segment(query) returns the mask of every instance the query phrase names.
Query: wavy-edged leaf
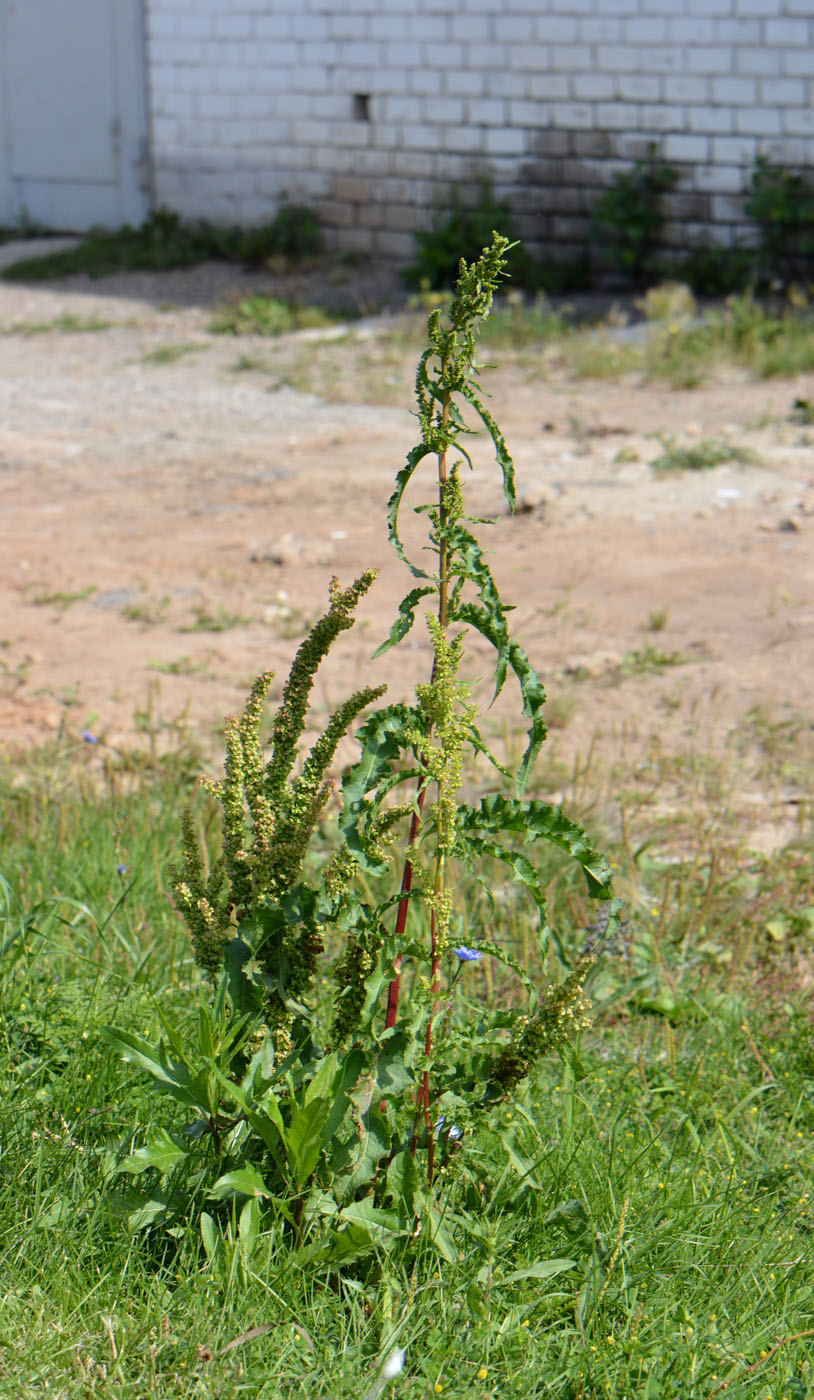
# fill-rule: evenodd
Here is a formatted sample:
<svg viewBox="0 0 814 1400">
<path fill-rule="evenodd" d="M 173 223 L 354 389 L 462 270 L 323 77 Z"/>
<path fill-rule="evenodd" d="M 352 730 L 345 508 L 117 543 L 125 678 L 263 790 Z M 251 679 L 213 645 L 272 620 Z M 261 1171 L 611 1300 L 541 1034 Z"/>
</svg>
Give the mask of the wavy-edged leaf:
<svg viewBox="0 0 814 1400">
<path fill-rule="evenodd" d="M 206 1074 L 193 1075 L 186 1063 L 170 1060 L 163 1044 L 157 1050 L 148 1042 L 130 1033 L 105 1026 L 100 1028 L 100 1033 L 107 1042 L 120 1052 L 126 1061 L 146 1071 L 158 1085 L 187 1107 L 193 1107 L 206 1116 L 211 1112 L 211 1104 L 206 1089 Z"/>
<path fill-rule="evenodd" d="M 398 615 L 391 628 L 387 638 L 379 646 L 372 655 L 372 659 L 376 659 L 402 640 L 410 631 L 415 621 L 415 611 L 422 598 L 435 593 L 436 589 L 432 586 L 423 586 L 411 590 L 402 600 L 399 606 Z"/>
<path fill-rule="evenodd" d="M 462 395 L 475 410 L 488 432 L 494 447 L 496 460 L 501 469 L 502 475 L 504 496 L 511 512 L 515 513 L 516 499 L 513 459 L 509 453 L 502 433 L 497 423 L 486 408 L 475 389 L 470 383 L 461 388 Z"/>
<path fill-rule="evenodd" d="M 418 717 L 414 709 L 405 705 L 393 704 L 376 711 L 361 725 L 356 735 L 362 751 L 360 759 L 345 775 L 342 782 L 342 809 L 339 820 L 340 829 L 347 847 L 365 869 L 379 871 L 384 868 L 384 862 L 373 853 L 371 842 L 366 833 L 366 826 L 371 814 L 371 806 L 366 799 L 369 792 L 388 782 L 392 775 L 392 765 L 399 762 L 405 745 L 405 734 L 417 726 Z M 413 770 L 404 770 L 404 778 L 411 776 Z"/>
<path fill-rule="evenodd" d="M 150 1136 L 145 1145 L 135 1151 L 116 1168 L 118 1173 L 137 1175 L 151 1168 L 155 1168 L 163 1175 L 168 1174 L 180 1162 L 186 1159 L 190 1150 L 188 1145 L 180 1145 L 176 1138 L 159 1126 L 150 1131 Z"/>
<path fill-rule="evenodd" d="M 500 830 L 516 833 L 528 844 L 538 840 L 545 840 L 561 848 L 579 864 L 585 878 L 589 897 L 604 900 L 612 899 L 612 873 L 608 860 L 593 848 L 584 828 L 564 814 L 560 808 L 537 800 L 523 801 L 492 794 L 483 798 L 478 808 L 462 809 L 459 814 L 459 829 L 465 837 L 471 829 L 476 835 L 482 831 L 489 833 Z"/>
<path fill-rule="evenodd" d="M 433 448 L 429 443 L 423 442 L 418 444 L 408 452 L 405 465 L 395 476 L 395 489 L 387 502 L 386 515 L 389 541 L 402 561 L 406 564 L 413 577 L 427 579 L 431 577 L 426 571 L 419 568 L 410 561 L 404 549 L 398 530 L 398 516 L 404 493 L 416 468 L 425 457 L 432 454 Z"/>
<path fill-rule="evenodd" d="M 252 1164 L 226 1173 L 215 1182 L 208 1194 L 211 1199 L 227 1199 L 238 1194 L 254 1198 L 271 1199 L 272 1195 L 256 1168 Z"/>
</svg>

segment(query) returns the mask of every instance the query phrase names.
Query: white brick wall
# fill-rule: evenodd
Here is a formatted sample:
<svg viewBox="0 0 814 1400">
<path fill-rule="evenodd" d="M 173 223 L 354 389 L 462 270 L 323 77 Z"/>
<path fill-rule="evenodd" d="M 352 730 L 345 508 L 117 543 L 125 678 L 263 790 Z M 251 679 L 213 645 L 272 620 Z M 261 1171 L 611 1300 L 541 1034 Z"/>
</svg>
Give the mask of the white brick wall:
<svg viewBox="0 0 814 1400">
<path fill-rule="evenodd" d="M 435 205 L 449 205 L 451 184 L 473 189 L 478 173 L 490 175 L 498 194 L 514 206 L 521 233 L 537 245 L 583 237 L 592 200 L 617 170 L 646 155 L 650 141 L 680 170 L 680 184 L 668 200 L 668 229 L 676 239 L 697 226 L 727 243 L 734 234 L 751 164 L 758 153 L 791 165 L 814 164 L 814 0 L 425 0 L 421 9 L 411 0 L 147 0 L 155 181 L 158 201 L 187 215 L 238 223 L 270 219 L 283 195 L 316 204 L 335 245 L 401 257 L 412 254 L 410 230 L 427 222 Z M 354 97 L 367 96 L 368 120 Z"/>
</svg>

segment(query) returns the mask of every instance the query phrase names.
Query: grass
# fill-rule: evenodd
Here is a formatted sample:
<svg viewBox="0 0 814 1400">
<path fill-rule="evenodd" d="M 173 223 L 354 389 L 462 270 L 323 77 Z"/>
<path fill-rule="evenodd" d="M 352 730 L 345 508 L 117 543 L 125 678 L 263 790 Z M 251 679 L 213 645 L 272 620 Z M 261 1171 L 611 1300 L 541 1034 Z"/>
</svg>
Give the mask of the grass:
<svg viewBox="0 0 814 1400">
<path fill-rule="evenodd" d="M 2 334 L 29 337 L 41 334 L 60 333 L 64 334 L 98 332 L 118 326 L 117 322 L 97 316 L 82 317 L 72 313 L 63 313 L 48 321 L 22 321 L 10 323 L 2 328 Z"/>
<path fill-rule="evenodd" d="M 333 318 L 317 307 L 299 307 L 266 295 L 254 295 L 220 303 L 216 308 L 209 328 L 216 334 L 268 336 L 273 337 L 296 330 L 322 328 L 333 324 L 337 318 Z"/>
<path fill-rule="evenodd" d="M 250 229 L 218 226 L 202 220 L 187 222 L 168 210 L 156 210 L 138 227 L 126 225 L 118 229 L 94 228 L 74 247 L 42 256 L 18 260 L 1 271 L 7 280 L 44 281 L 82 274 L 94 278 L 135 270 L 157 271 L 190 267 L 212 258 L 262 267 L 271 257 L 294 261 L 313 256 L 321 245 L 317 217 L 308 207 L 283 204 L 270 224 Z"/>
<path fill-rule="evenodd" d="M 650 463 L 651 470 L 660 474 L 682 471 L 701 471 L 710 470 L 724 463 L 754 464 L 758 459 L 752 451 L 718 439 L 708 438 L 689 445 L 678 445 L 673 437 L 661 437 L 664 452 Z"/>
<path fill-rule="evenodd" d="M 724 755 L 648 753 L 603 777 L 585 764 L 575 804 L 593 808 L 592 830 L 606 824 L 629 914 L 617 946 L 599 959 L 592 986 L 597 1018 L 573 1062 L 550 1061 L 520 1102 L 503 1110 L 500 1139 L 483 1135 L 461 1149 L 491 1169 L 488 1188 L 465 1206 L 454 1261 L 383 1254 L 372 1268 L 337 1274 L 293 1266 L 274 1213 L 250 1262 L 238 1250 L 209 1262 L 192 1231 L 167 1239 L 129 1233 L 125 1182 L 113 1175 L 117 1161 L 148 1121 L 162 1121 L 166 1106 L 100 1042 L 99 1026 L 110 1021 L 149 1034 L 159 1010 L 177 1025 L 194 1013 L 195 971 L 165 891 L 165 863 L 178 849 L 177 810 L 191 795 L 199 760 L 183 734 L 168 747 L 153 722 L 141 746 L 129 750 L 68 740 L 0 762 L 4 833 L 0 895 L 0 1054 L 3 1178 L 0 1184 L 0 1392 L 18 1397 L 111 1395 L 123 1400 L 182 1397 L 362 1397 L 379 1393 L 376 1374 L 395 1346 L 406 1349 L 404 1369 L 383 1392 L 411 1400 L 546 1396 L 564 1400 L 617 1400 L 621 1396 L 803 1400 L 813 1389 L 814 1279 L 810 1265 L 814 1212 L 810 1172 L 814 1055 L 804 985 L 810 975 L 814 913 L 810 820 L 803 812 L 798 838 L 771 857 L 748 852 L 735 798 L 745 783 L 810 785 L 814 765 L 809 726 L 757 710 L 747 717 Z M 572 956 L 583 945 L 590 916 L 578 886 L 551 865 L 550 910 Z M 498 899 L 493 936 L 521 946 L 529 931 L 521 905 Z M 472 969 L 473 995 L 488 995 L 489 960 Z M 488 916 L 486 896 L 472 893 L 472 921 Z M 212 820 L 208 798 L 194 799 L 203 829 Z M 605 781 L 617 800 L 605 807 Z"/>
<path fill-rule="evenodd" d="M 153 366 L 163 366 L 176 363 L 189 355 L 207 348 L 203 342 L 182 342 L 180 343 L 160 346 L 146 353 L 141 356 L 141 363 Z"/>
</svg>

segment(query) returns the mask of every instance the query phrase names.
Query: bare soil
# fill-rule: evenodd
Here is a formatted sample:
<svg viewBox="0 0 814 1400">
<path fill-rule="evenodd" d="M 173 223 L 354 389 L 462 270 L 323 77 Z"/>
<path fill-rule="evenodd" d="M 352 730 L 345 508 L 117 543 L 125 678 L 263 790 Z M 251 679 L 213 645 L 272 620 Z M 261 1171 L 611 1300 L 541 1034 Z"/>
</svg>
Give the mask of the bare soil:
<svg viewBox="0 0 814 1400">
<path fill-rule="evenodd" d="M 406 333 L 392 340 L 393 318 L 350 323 L 342 340 L 335 330 L 301 332 L 272 341 L 214 335 L 209 328 L 213 298 L 248 286 L 232 268 L 207 269 L 39 287 L 0 286 L 0 736 L 8 748 L 37 744 L 62 727 L 80 743 L 83 728 L 114 748 L 130 744 L 149 701 L 166 723 L 185 715 L 203 738 L 240 704 L 253 674 L 270 667 L 283 679 L 303 627 L 323 609 L 332 573 L 345 580 L 372 564 L 382 575 L 360 611 L 360 625 L 341 641 L 321 683 L 318 704 L 336 702 L 353 686 L 388 679 L 394 696 L 406 695 L 428 669 L 429 650 L 423 628 L 387 658 L 370 662 L 409 580 L 386 544 L 384 504 L 415 433 L 410 390 L 416 348 Z M 499 518 L 489 535 L 493 569 L 505 598 L 517 605 L 513 625 L 551 692 L 553 774 L 595 743 L 610 756 L 643 749 L 654 735 L 667 751 L 716 750 L 758 706 L 770 718 L 810 712 L 814 648 L 814 463 L 811 433 L 788 421 L 793 399 L 814 397 L 812 379 L 756 383 L 735 369 L 697 389 L 676 391 L 640 382 L 574 382 L 551 372 L 541 351 L 510 357 L 487 377 L 492 406 L 515 458 L 522 511 L 508 518 L 486 445 L 478 443 L 469 499 L 473 512 Z M 759 464 L 657 477 L 648 466 L 662 450 L 657 433 L 685 442 L 704 437 L 728 438 L 758 455 Z M 347 302 L 365 307 L 387 292 L 356 274 L 341 287 Z M 65 316 L 112 322 L 105 330 L 40 329 Z M 789 815 L 775 810 L 760 815 L 776 825 Z M 323 301 L 335 294 L 336 279 L 322 287 Z"/>
</svg>

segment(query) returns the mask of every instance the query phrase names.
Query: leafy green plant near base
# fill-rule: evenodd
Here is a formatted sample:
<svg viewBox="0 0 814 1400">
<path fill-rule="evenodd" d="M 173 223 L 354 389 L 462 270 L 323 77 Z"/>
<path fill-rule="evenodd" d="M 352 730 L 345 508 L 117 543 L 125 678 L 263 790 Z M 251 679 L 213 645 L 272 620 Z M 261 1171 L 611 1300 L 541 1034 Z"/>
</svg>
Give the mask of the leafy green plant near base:
<svg viewBox="0 0 814 1400">
<path fill-rule="evenodd" d="M 764 156 L 758 156 L 751 175 L 749 196 L 744 206 L 745 215 L 757 225 L 759 238 L 756 254 L 757 280 L 761 283 L 810 281 L 814 267 L 814 186 L 804 175 L 773 164 Z"/>
<path fill-rule="evenodd" d="M 601 245 L 602 259 L 606 266 L 629 277 L 636 285 L 641 285 L 654 269 L 654 251 L 663 220 L 661 197 L 676 185 L 679 175 L 676 169 L 658 162 L 656 147 L 652 146 L 649 160 L 636 162 L 632 170 L 616 173 L 608 189 L 595 200 L 591 213 L 591 239 Z"/>
<path fill-rule="evenodd" d="M 387 1250 L 434 1250 L 453 1260 L 453 1236 L 490 1179 L 489 1157 L 468 1150 L 478 1128 L 502 1133 L 502 1105 L 551 1051 L 565 1055 L 587 1012 L 584 985 L 596 954 L 585 950 L 567 965 L 564 946 L 548 924 L 543 886 L 532 856 L 542 842 L 561 849 L 581 868 L 589 897 L 607 902 L 600 926 L 610 935 L 618 919 L 609 866 L 578 825 L 556 807 L 523 797 L 524 784 L 545 737 L 543 686 L 508 627 L 507 614 L 486 559 L 465 510 L 462 471 L 469 462 L 467 408 L 491 438 L 507 504 L 514 508 L 514 472 L 502 433 L 481 398 L 475 337 L 505 270 L 509 240 L 497 235 L 472 265 L 463 264 L 448 315 L 433 310 L 415 381 L 420 439 L 408 454 L 388 505 L 389 540 L 414 579 L 378 656 L 404 640 L 423 614 L 435 659 L 412 704 L 380 704 L 385 686 L 359 689 L 330 716 L 307 754 L 299 749 L 318 668 L 376 578 L 370 569 L 344 590 L 334 579 L 327 610 L 298 648 L 264 750 L 259 736 L 271 674 L 258 676 L 241 717 L 227 721 L 224 778 L 205 785 L 222 810 L 221 855 L 211 866 L 190 811 L 183 818 L 183 865 L 171 874 L 173 892 L 206 984 L 190 1030 L 159 1009 L 164 1032 L 158 1042 L 108 1027 L 107 1040 L 183 1110 L 172 1126 L 154 1124 L 118 1172 L 147 1178 L 153 1188 L 134 1203 L 132 1225 L 184 1227 L 197 1219 L 208 1258 L 247 1267 L 272 1222 L 301 1263 L 345 1264 Z M 474 632 L 492 646 L 495 695 L 511 676 L 518 685 L 528 738 L 507 796 L 508 772 L 479 735 L 477 706 L 459 673 L 468 639 Z M 473 886 L 492 900 L 497 865 L 527 898 L 542 968 L 553 951 L 563 967 L 561 978 L 542 988 L 485 925 L 469 926 L 463 892 Z M 326 775 L 340 742 L 364 711 L 370 711 L 356 732 L 361 757 L 344 774 L 336 836 L 328 852 L 320 826 L 333 789 Z M 430 565 L 407 554 L 400 523 L 404 499 L 423 463 L 433 464 L 433 497 L 413 509 L 425 526 Z M 503 964 L 515 988 L 488 1007 L 467 992 L 467 966 L 484 959 Z M 475 806 L 460 796 L 466 755 L 487 763 L 494 780 Z"/>
<path fill-rule="evenodd" d="M 10 280 L 35 281 L 84 274 L 94 278 L 132 270 L 155 271 L 189 267 L 210 259 L 261 265 L 274 257 L 296 262 L 315 256 L 322 244 L 317 215 L 309 206 L 282 203 L 270 224 L 247 229 L 218 226 L 203 220 L 185 221 L 170 210 L 155 210 L 138 228 L 126 224 L 120 229 L 93 228 L 77 246 L 43 256 L 19 260 L 2 270 L 2 276 Z"/>
<path fill-rule="evenodd" d="M 492 229 L 499 227 L 511 230 L 511 220 L 508 206 L 497 200 L 488 177 L 482 176 L 477 180 L 477 193 L 474 202 L 466 202 L 457 188 L 453 189 L 451 206 L 448 210 L 436 209 L 430 228 L 412 232 L 417 251 L 416 261 L 404 270 L 403 277 L 408 286 L 428 292 L 451 289 L 458 279 L 461 257 L 468 262 L 476 260 L 482 248 L 490 242 Z M 539 286 L 539 270 L 517 242 L 511 245 L 510 269 L 513 282 L 533 289 Z"/>
<path fill-rule="evenodd" d="M 708 438 L 689 445 L 678 445 L 673 437 L 666 436 L 661 439 L 664 451 L 649 464 L 655 473 L 666 473 L 680 471 L 701 471 L 710 470 L 727 462 L 734 462 L 742 464 L 753 464 L 757 459 L 754 453 L 747 449 L 716 439 Z"/>
</svg>

